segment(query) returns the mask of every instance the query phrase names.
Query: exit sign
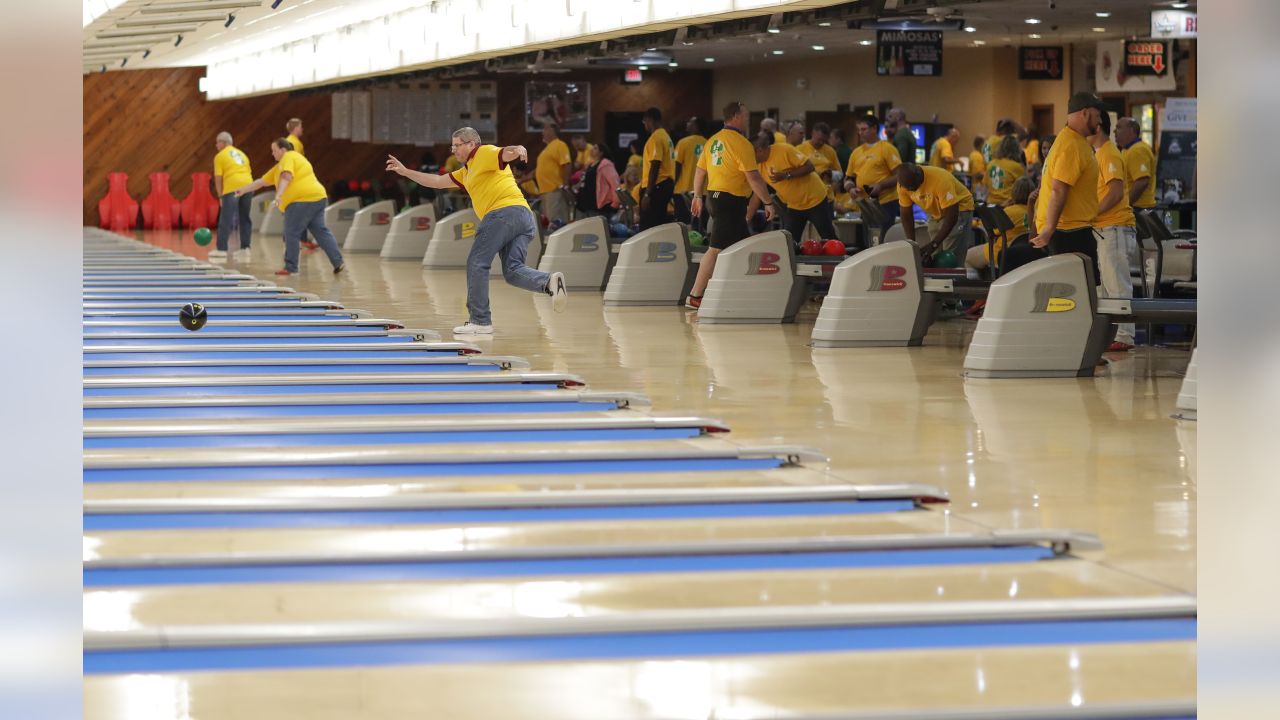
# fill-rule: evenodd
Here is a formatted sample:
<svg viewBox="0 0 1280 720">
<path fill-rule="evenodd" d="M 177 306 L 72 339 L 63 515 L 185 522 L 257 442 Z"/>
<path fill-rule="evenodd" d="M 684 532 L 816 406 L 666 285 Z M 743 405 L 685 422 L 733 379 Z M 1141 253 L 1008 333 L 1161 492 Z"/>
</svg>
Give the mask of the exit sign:
<svg viewBox="0 0 1280 720">
<path fill-rule="evenodd" d="M 624 70 L 624 83 L 640 83 L 642 80 L 642 71 L 635 68 L 631 68 Z"/>
</svg>

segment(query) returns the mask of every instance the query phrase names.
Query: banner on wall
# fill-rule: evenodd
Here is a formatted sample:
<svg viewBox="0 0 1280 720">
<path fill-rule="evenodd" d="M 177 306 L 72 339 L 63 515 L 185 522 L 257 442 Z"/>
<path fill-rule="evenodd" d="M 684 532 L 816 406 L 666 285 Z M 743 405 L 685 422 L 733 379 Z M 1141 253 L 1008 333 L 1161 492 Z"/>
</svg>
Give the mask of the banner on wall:
<svg viewBox="0 0 1280 720">
<path fill-rule="evenodd" d="M 1100 93 L 1162 91 L 1176 90 L 1176 81 L 1173 71 L 1168 71 L 1161 75 L 1130 75 L 1125 68 L 1125 40 L 1097 42 L 1095 72 L 1096 91 Z"/>
<path fill-rule="evenodd" d="M 943 31 L 877 30 L 877 76 L 941 76 L 943 55 Z"/>
<path fill-rule="evenodd" d="M 1060 46 L 1019 47 L 1019 80 L 1061 80 L 1063 76 L 1063 68 L 1064 48 Z"/>
<path fill-rule="evenodd" d="M 1169 98 L 1163 110 L 1157 167 L 1158 197 L 1163 198 L 1175 191 L 1180 200 L 1196 196 L 1197 118 L 1197 98 Z"/>
<path fill-rule="evenodd" d="M 1151 11 L 1151 36 L 1157 38 L 1198 38 L 1198 18 L 1196 13 L 1184 10 L 1161 9 Z"/>
<path fill-rule="evenodd" d="M 1124 46 L 1124 63 L 1125 71 L 1128 75 L 1135 76 L 1147 75 L 1154 76 L 1163 76 L 1169 72 L 1169 42 L 1160 40 L 1127 40 Z"/>
</svg>

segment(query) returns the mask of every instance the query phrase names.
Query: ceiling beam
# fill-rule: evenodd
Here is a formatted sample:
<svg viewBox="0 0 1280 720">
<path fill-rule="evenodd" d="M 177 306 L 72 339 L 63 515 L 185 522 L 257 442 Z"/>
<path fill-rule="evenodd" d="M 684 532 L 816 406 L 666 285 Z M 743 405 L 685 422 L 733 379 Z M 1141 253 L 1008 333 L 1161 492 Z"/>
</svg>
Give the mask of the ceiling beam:
<svg viewBox="0 0 1280 720">
<path fill-rule="evenodd" d="M 137 11 L 142 14 L 165 14 L 198 11 L 229 10 L 257 7 L 261 7 L 261 2 L 253 0 L 211 0 L 207 2 L 156 3 L 142 7 Z"/>
<path fill-rule="evenodd" d="M 95 37 L 99 39 L 122 38 L 148 37 L 153 36 L 161 38 L 168 37 L 172 37 L 174 34 L 194 32 L 198 29 L 198 25 L 190 25 L 177 27 L 167 28 L 163 30 L 113 30 L 96 33 Z"/>
<path fill-rule="evenodd" d="M 143 19 L 127 19 L 116 22 L 116 26 L 122 28 L 136 28 L 159 27 L 170 25 L 178 25 L 195 23 L 218 22 L 226 21 L 226 14 L 216 14 L 212 15 L 205 15 L 184 17 Z"/>
</svg>

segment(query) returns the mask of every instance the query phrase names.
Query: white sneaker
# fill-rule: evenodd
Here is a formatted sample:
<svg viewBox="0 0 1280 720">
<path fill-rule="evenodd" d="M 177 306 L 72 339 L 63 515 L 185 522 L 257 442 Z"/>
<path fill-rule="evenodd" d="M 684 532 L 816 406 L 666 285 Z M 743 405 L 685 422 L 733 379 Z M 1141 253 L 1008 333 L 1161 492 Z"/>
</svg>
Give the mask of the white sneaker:
<svg viewBox="0 0 1280 720">
<path fill-rule="evenodd" d="M 462 325 L 458 326 L 453 329 L 454 334 L 492 335 L 494 331 L 492 325 L 480 325 L 474 324 L 468 321 Z"/>
<path fill-rule="evenodd" d="M 226 251 L 216 250 L 212 250 L 208 253 L 208 257 L 210 260 L 219 259 L 224 259 L 228 256 Z"/>
<path fill-rule="evenodd" d="M 554 312 L 563 312 L 567 305 L 568 296 L 565 284 L 563 273 L 559 272 L 555 272 L 551 274 L 548 283 L 548 293 L 552 298 L 552 304 Z"/>
<path fill-rule="evenodd" d="M 249 248 L 241 248 L 235 252 L 235 261 L 246 262 L 251 261 L 251 252 Z"/>
</svg>

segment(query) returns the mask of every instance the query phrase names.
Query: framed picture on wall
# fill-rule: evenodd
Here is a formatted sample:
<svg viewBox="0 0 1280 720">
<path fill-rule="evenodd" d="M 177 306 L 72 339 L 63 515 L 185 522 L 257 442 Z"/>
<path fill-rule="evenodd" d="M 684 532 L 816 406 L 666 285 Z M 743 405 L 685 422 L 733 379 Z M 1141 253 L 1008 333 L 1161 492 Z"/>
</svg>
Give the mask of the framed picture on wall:
<svg viewBox="0 0 1280 720">
<path fill-rule="evenodd" d="M 528 81 L 525 88 L 526 102 L 526 131 L 537 133 L 548 120 L 558 125 L 560 132 L 587 132 L 591 131 L 590 86 L 589 82 L 557 81 Z"/>
</svg>

